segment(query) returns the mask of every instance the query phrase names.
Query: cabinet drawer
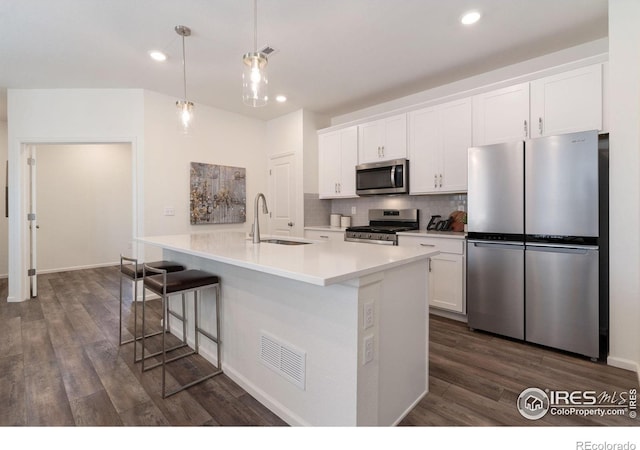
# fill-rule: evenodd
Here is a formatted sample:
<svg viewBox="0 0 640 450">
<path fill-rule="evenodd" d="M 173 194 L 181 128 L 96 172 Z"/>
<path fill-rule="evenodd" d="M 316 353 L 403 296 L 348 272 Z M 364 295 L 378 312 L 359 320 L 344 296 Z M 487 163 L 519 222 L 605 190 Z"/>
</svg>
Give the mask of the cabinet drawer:
<svg viewBox="0 0 640 450">
<path fill-rule="evenodd" d="M 344 240 L 344 232 L 340 231 L 326 230 L 328 231 L 320 230 L 304 230 L 304 238 L 321 241 L 334 240 Z"/>
<path fill-rule="evenodd" d="M 432 246 L 443 253 L 448 253 L 464 255 L 465 251 L 465 239 L 445 238 L 425 237 L 419 236 L 421 237 L 407 236 L 401 235 L 399 238 L 399 245 L 404 246 L 420 245 L 430 247 Z"/>
</svg>

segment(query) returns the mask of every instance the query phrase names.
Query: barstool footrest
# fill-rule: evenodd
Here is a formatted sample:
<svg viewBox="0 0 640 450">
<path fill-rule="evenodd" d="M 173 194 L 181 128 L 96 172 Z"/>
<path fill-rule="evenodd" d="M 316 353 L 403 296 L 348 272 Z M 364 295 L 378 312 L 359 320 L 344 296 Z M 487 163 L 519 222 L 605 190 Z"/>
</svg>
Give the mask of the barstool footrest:
<svg viewBox="0 0 640 450">
<path fill-rule="evenodd" d="M 170 363 L 191 355 L 196 354 L 195 350 L 191 350 L 191 351 L 165 360 L 165 363 Z M 152 369 L 163 365 L 162 361 L 157 363 L 150 366 L 148 366 L 143 369 L 143 371 L 147 371 Z M 162 354 L 162 352 L 159 353 Z"/>
<path fill-rule="evenodd" d="M 182 348 L 186 347 L 189 345 L 186 343 L 181 343 L 177 345 L 166 349 L 166 352 L 168 352 L 176 350 Z M 145 360 L 161 355 L 162 355 L 163 351 L 159 351 L 152 354 L 148 354 L 144 356 L 144 361 Z M 134 362 L 141 362 L 143 359 L 142 357 L 138 359 Z M 143 368 L 143 371 L 149 370 L 147 368 Z M 161 332 L 157 334 L 161 334 L 163 332 Z"/>
<path fill-rule="evenodd" d="M 222 369 L 218 369 L 218 370 L 191 382 L 181 386 L 178 388 L 170 391 L 165 394 L 163 398 L 166 398 L 184 390 L 195 385 L 215 376 L 219 375 L 223 373 Z"/>
</svg>

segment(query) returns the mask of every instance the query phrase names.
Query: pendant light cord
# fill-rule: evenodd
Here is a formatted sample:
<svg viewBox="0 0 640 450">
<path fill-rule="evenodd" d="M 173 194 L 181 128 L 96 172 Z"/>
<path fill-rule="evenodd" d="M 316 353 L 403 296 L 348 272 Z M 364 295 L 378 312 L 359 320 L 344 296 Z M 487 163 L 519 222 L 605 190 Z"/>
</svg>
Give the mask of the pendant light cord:
<svg viewBox="0 0 640 450">
<path fill-rule="evenodd" d="M 183 79 L 184 97 L 185 103 L 187 100 L 187 95 L 186 74 L 186 65 L 185 44 L 185 37 L 183 33 L 182 38 L 182 43 L 183 63 Z"/>
<path fill-rule="evenodd" d="M 257 35 L 258 31 L 257 20 L 257 0 L 254 0 L 254 52 L 258 53 L 257 52 Z"/>
</svg>

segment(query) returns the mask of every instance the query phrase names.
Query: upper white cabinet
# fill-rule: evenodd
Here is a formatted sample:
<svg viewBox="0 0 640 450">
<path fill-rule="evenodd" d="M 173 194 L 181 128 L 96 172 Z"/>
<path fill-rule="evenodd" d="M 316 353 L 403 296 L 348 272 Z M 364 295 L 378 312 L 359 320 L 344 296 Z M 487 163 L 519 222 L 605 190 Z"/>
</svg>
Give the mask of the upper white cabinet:
<svg viewBox="0 0 640 450">
<path fill-rule="evenodd" d="M 467 192 L 467 152 L 472 143 L 472 103 L 470 98 L 466 98 L 415 111 L 409 113 L 409 131 L 410 193 L 417 194 Z"/>
<path fill-rule="evenodd" d="M 590 66 L 539 79 L 531 82 L 531 118 L 533 122 L 530 137 L 535 137 L 590 130 L 602 130 L 602 94 L 603 90 L 602 81 L 602 64 Z"/>
<path fill-rule="evenodd" d="M 357 164 L 358 144 L 358 128 L 354 126 L 337 131 L 319 134 L 319 198 L 333 198 L 356 197 L 355 188 L 355 168 Z"/>
<path fill-rule="evenodd" d="M 363 124 L 358 126 L 359 134 L 358 160 L 359 164 L 403 158 L 407 158 L 407 122 L 406 113 L 397 115 Z"/>
<path fill-rule="evenodd" d="M 513 86 L 473 96 L 473 145 L 478 146 L 520 140 L 528 138 L 530 126 L 529 109 L 529 83 L 523 83 Z"/>
</svg>

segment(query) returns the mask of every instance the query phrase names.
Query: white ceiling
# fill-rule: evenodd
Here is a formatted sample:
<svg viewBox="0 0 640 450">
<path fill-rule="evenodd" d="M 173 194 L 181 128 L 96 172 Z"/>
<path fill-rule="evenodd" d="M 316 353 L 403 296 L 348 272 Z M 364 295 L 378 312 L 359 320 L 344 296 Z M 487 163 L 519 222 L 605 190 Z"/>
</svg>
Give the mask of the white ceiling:
<svg viewBox="0 0 640 450">
<path fill-rule="evenodd" d="M 273 102 L 262 108 L 250 108 L 241 103 L 242 54 L 253 50 L 253 0 L 0 0 L 0 88 L 143 88 L 182 98 L 181 40 L 174 30 L 174 25 L 188 25 L 194 34 L 186 39 L 188 98 L 195 102 L 267 120 L 302 107 L 331 116 L 341 114 L 517 62 L 607 36 L 607 0 L 258 0 L 258 47 L 269 45 L 279 50 L 269 60 L 269 88 L 271 99 L 281 92 L 290 98 L 286 105 Z M 465 27 L 458 22 L 462 13 L 470 9 L 480 10 L 484 17 L 475 26 Z M 166 51 L 170 58 L 164 63 L 152 62 L 147 53 L 152 48 Z"/>
</svg>

